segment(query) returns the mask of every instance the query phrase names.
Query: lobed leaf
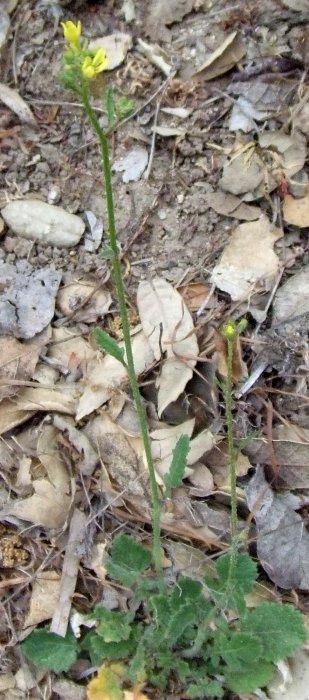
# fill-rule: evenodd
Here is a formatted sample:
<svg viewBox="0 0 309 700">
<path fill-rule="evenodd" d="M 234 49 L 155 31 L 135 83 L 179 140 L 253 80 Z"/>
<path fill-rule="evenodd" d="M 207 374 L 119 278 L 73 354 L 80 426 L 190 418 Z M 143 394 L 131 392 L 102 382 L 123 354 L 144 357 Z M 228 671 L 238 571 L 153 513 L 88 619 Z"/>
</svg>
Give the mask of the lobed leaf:
<svg viewBox="0 0 309 700">
<path fill-rule="evenodd" d="M 64 671 L 68 671 L 77 658 L 77 641 L 72 632 L 68 632 L 65 638 L 44 629 L 35 629 L 25 640 L 21 646 L 23 652 L 27 659 L 31 661 L 37 666 L 51 670 L 57 673 Z"/>
<path fill-rule="evenodd" d="M 306 641 L 307 635 L 302 614 L 291 605 L 266 602 L 256 607 L 254 610 L 250 611 L 241 623 L 241 631 L 248 632 L 258 637 L 263 645 L 263 657 L 265 660 L 275 662 L 290 655 Z"/>
</svg>

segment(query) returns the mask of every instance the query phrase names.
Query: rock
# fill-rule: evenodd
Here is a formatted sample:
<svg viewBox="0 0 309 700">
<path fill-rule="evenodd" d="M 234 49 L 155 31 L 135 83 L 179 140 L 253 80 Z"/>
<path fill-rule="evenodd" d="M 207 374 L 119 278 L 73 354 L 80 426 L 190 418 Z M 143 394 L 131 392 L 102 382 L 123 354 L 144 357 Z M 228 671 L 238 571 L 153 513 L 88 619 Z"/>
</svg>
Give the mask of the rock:
<svg viewBox="0 0 309 700">
<path fill-rule="evenodd" d="M 15 234 L 28 239 L 39 241 L 44 244 L 52 245 L 62 247 L 71 247 L 77 245 L 85 229 L 85 225 L 81 218 L 76 215 L 66 212 L 63 208 L 42 202 L 41 200 L 16 200 L 11 202 L 5 206 L 1 213 L 5 221 Z"/>
<path fill-rule="evenodd" d="M 3 291 L 0 295 L 0 334 L 12 334 L 18 338 L 31 338 L 45 328 L 49 323 L 54 315 L 55 299 L 61 279 L 61 272 L 49 268 L 35 269 L 26 260 L 20 260 L 14 265 L 0 261 L 0 287 Z"/>
</svg>

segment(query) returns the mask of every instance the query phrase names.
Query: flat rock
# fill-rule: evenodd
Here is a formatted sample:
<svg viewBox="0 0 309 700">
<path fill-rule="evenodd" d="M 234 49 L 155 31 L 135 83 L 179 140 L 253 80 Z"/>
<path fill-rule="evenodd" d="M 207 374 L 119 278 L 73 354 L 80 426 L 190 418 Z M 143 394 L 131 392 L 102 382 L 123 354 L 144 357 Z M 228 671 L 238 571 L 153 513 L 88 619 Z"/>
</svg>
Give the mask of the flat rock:
<svg viewBox="0 0 309 700">
<path fill-rule="evenodd" d="M 26 260 L 20 260 L 14 266 L 0 261 L 0 289 L 3 290 L 0 295 L 0 335 L 11 334 L 18 338 L 31 338 L 44 329 L 50 322 L 53 317 L 55 308 L 55 299 L 61 279 L 61 272 L 49 268 L 35 269 Z"/>
<path fill-rule="evenodd" d="M 44 244 L 62 247 L 71 247 L 76 245 L 79 241 L 84 232 L 85 225 L 81 218 L 76 215 L 66 212 L 63 208 L 46 203 L 35 199 L 31 200 L 16 200 L 11 202 L 4 207 L 1 212 L 4 220 L 14 233 L 24 238 L 39 241 Z"/>
</svg>

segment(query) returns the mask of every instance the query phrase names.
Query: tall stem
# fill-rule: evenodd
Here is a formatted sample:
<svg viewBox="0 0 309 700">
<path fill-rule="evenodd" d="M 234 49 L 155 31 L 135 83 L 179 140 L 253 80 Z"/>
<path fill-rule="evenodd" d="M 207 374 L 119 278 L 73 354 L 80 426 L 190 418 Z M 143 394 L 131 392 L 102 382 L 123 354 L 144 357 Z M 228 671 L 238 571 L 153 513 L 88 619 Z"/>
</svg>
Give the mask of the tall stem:
<svg viewBox="0 0 309 700">
<path fill-rule="evenodd" d="M 227 337 L 227 350 L 228 354 L 227 361 L 227 376 L 224 393 L 227 430 L 228 458 L 228 463 L 231 497 L 231 515 L 230 519 L 231 527 L 231 551 L 229 575 L 229 580 L 232 580 L 237 558 L 237 501 L 236 468 L 236 462 L 237 452 L 234 444 L 233 415 L 232 411 L 233 407 L 233 353 L 235 337 Z"/>
<path fill-rule="evenodd" d="M 113 193 L 108 141 L 107 137 L 100 125 L 95 113 L 92 108 L 89 97 L 88 88 L 85 84 L 82 94 L 83 103 L 90 122 L 99 139 L 102 158 L 102 169 L 104 174 L 109 230 L 109 240 L 114 278 L 117 294 L 126 354 L 126 363 L 129 380 L 138 417 L 149 473 L 152 498 L 152 514 L 153 542 L 152 549 L 154 566 L 158 575 L 162 577 L 162 556 L 160 534 L 161 506 L 158 487 L 156 480 L 154 463 L 151 450 L 151 445 L 148 428 L 146 412 L 140 394 L 134 363 L 131 340 L 130 324 L 126 305 L 125 290 L 123 282 L 117 239 Z"/>
</svg>

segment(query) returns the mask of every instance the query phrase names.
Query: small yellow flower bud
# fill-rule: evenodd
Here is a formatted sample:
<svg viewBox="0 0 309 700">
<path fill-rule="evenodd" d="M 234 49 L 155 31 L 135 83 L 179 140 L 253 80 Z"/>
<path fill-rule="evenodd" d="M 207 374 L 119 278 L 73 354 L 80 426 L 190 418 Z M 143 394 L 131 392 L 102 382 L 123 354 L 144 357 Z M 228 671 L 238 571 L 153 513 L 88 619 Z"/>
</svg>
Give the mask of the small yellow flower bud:
<svg viewBox="0 0 309 700">
<path fill-rule="evenodd" d="M 105 51 L 103 48 L 99 48 L 93 57 L 89 56 L 86 57 L 82 65 L 82 72 L 84 77 L 90 80 L 106 69 L 108 62 L 107 56 Z"/>
<path fill-rule="evenodd" d="M 73 21 L 70 20 L 65 22 L 60 22 L 63 29 L 65 39 L 70 46 L 74 48 L 79 49 L 80 48 L 81 26 L 81 22 L 79 21 L 75 25 Z"/>
<path fill-rule="evenodd" d="M 234 322 L 230 321 L 224 326 L 223 331 L 223 335 L 227 338 L 225 339 L 233 341 L 237 335 L 237 329 Z"/>
</svg>

